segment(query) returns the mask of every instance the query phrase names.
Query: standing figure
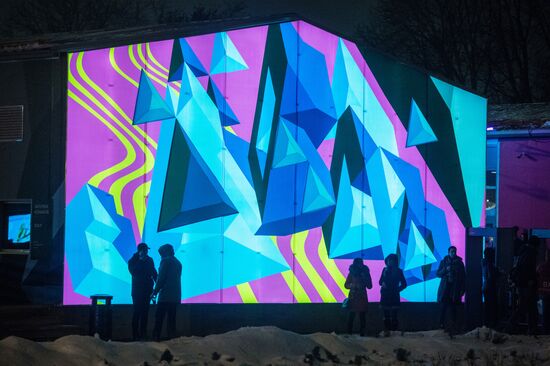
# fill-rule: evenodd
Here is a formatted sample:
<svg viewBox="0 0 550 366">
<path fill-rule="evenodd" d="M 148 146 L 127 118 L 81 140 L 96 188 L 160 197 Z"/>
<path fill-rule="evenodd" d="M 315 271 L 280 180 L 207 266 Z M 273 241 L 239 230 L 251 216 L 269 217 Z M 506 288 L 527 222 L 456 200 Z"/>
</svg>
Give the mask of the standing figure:
<svg viewBox="0 0 550 366">
<path fill-rule="evenodd" d="M 459 328 L 457 321 L 457 310 L 461 303 L 461 299 L 465 292 L 465 268 L 462 259 L 456 254 L 457 248 L 451 245 L 448 250 L 448 255 L 443 258 L 436 273 L 441 279 L 437 295 L 437 301 L 441 304 L 440 325 L 441 329 L 447 329 L 452 337 Z M 451 326 L 446 327 L 446 318 L 447 310 L 450 310 L 451 318 L 452 321 Z"/>
<path fill-rule="evenodd" d="M 181 263 L 175 256 L 173 245 L 167 244 L 163 244 L 158 250 L 161 257 L 158 280 L 154 289 L 153 296 L 158 295 L 158 302 L 155 317 L 155 324 L 153 332 L 153 336 L 156 341 L 159 341 L 165 315 L 167 314 L 167 330 L 169 338 L 173 338 L 176 334 L 176 310 L 181 301 L 181 281 L 182 267 Z"/>
<path fill-rule="evenodd" d="M 538 313 L 537 304 L 537 257 L 538 237 L 532 236 L 527 243 L 523 245 L 520 251 L 516 265 L 511 269 L 510 278 L 517 289 L 518 293 L 518 305 L 516 310 L 514 311 L 510 320 L 511 331 L 517 331 L 519 318 L 527 314 L 527 320 L 528 324 L 527 333 L 533 335 L 536 333 Z"/>
<path fill-rule="evenodd" d="M 366 318 L 366 313 L 368 305 L 368 298 L 366 289 L 372 289 L 372 281 L 369 268 L 363 264 L 363 260 L 360 258 L 355 258 L 352 265 L 349 268 L 349 273 L 345 282 L 345 288 L 349 289 L 348 302 L 349 317 L 348 318 L 348 333 L 352 334 L 353 324 L 356 313 L 359 313 L 360 321 L 360 335 L 365 336 Z"/>
<path fill-rule="evenodd" d="M 396 254 L 390 254 L 385 259 L 386 266 L 383 270 L 379 282 L 381 289 L 381 298 L 380 302 L 384 313 L 384 335 L 388 336 L 390 331 L 394 331 L 398 329 L 398 320 L 397 315 L 400 305 L 400 292 L 406 288 L 407 284 L 402 270 L 398 266 L 398 258 Z"/>
<path fill-rule="evenodd" d="M 484 251 L 484 257 L 482 260 L 482 291 L 484 299 L 484 325 L 490 328 L 495 328 L 498 322 L 498 286 L 500 275 L 500 270 L 495 264 L 495 249 L 491 247 L 487 247 Z"/>
<path fill-rule="evenodd" d="M 132 290 L 131 294 L 133 303 L 132 330 L 132 335 L 134 341 L 145 337 L 148 320 L 149 305 L 154 284 L 157 279 L 157 273 L 152 258 L 148 256 L 149 247 L 144 243 L 140 243 L 137 247 L 137 251 L 130 259 L 128 263 L 128 268 L 132 278 Z"/>
<path fill-rule="evenodd" d="M 545 260 L 542 264 L 538 266 L 537 270 L 538 278 L 538 290 L 539 296 L 542 302 L 543 330 L 544 334 L 550 334 L 550 251 L 547 246 L 545 253 Z"/>
</svg>

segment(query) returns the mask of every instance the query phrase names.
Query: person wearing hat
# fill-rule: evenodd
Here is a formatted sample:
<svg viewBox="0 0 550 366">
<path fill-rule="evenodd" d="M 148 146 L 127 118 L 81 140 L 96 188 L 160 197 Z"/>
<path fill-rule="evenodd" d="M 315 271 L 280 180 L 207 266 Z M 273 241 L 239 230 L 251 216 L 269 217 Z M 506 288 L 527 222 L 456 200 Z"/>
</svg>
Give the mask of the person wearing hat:
<svg viewBox="0 0 550 366">
<path fill-rule="evenodd" d="M 129 271 L 132 276 L 132 298 L 134 310 L 132 320 L 132 335 L 134 340 L 142 339 L 146 336 L 146 332 L 148 320 L 149 305 L 153 291 L 154 281 L 157 281 L 157 273 L 152 258 L 148 256 L 149 247 L 144 243 L 140 243 L 137 247 L 137 252 L 129 259 L 128 266 Z"/>
<path fill-rule="evenodd" d="M 381 293 L 380 304 L 383 310 L 384 322 L 384 336 L 388 336 L 391 331 L 396 331 L 398 328 L 398 312 L 400 305 L 400 292 L 404 290 L 407 286 L 406 280 L 402 271 L 398 266 L 398 256 L 395 254 L 389 254 L 385 259 L 386 266 L 383 270 L 379 282 L 381 289 Z"/>
<path fill-rule="evenodd" d="M 153 292 L 153 296 L 158 295 L 158 301 L 155 316 L 155 325 L 153 331 L 154 340 L 159 341 L 165 315 L 167 315 L 167 329 L 169 338 L 173 338 L 176 334 L 176 313 L 177 307 L 181 302 L 181 284 L 182 264 L 175 256 L 174 247 L 170 244 L 165 244 L 159 247 L 158 251 L 162 259 L 159 268 L 159 276 Z"/>
</svg>

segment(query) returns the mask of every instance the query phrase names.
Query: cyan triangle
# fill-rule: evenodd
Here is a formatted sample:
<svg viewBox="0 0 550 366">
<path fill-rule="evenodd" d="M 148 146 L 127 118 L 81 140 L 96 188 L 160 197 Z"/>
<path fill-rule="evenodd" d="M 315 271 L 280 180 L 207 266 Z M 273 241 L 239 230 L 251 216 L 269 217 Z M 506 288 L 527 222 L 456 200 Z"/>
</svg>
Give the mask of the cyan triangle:
<svg viewBox="0 0 550 366">
<path fill-rule="evenodd" d="M 411 106 L 407 140 L 407 147 L 428 143 L 433 142 L 438 140 L 434 133 L 427 120 L 419 108 L 414 99 L 411 99 Z"/>
<path fill-rule="evenodd" d="M 137 98 L 134 113 L 133 124 L 139 124 L 173 118 L 174 116 L 173 112 L 164 101 L 142 68 Z"/>
<path fill-rule="evenodd" d="M 234 44 L 226 32 L 221 32 L 216 34 L 214 42 L 214 48 L 212 58 L 210 75 L 222 73 L 238 71 L 248 69 L 248 66 L 236 48 Z"/>
<path fill-rule="evenodd" d="M 178 104 L 179 96 L 174 88 L 169 85 L 168 86 L 166 92 L 166 96 L 165 98 L 167 106 L 170 110 L 172 110 L 174 115 L 177 113 L 178 109 Z"/>
<path fill-rule="evenodd" d="M 303 212 L 309 212 L 317 210 L 331 206 L 335 203 L 334 199 L 324 185 L 321 180 L 313 170 L 310 165 L 308 173 L 306 184 L 306 188 L 304 196 L 303 207 Z"/>
<path fill-rule="evenodd" d="M 436 262 L 436 260 L 427 244 L 425 240 L 412 220 L 409 231 L 409 237 L 407 246 L 406 261 L 405 270 L 409 270 L 418 267 Z"/>
<path fill-rule="evenodd" d="M 257 149 L 267 153 L 268 151 L 272 128 L 272 124 L 274 115 L 275 103 L 275 95 L 270 71 L 268 67 L 263 96 L 263 100 L 261 104 L 261 112 L 256 145 Z"/>
<path fill-rule="evenodd" d="M 387 191 L 390 202 L 390 206 L 393 208 L 402 196 L 405 190 L 405 188 L 399 177 L 391 165 L 387 158 L 385 153 L 381 153 L 381 158 L 383 170 L 386 182 Z"/>
<path fill-rule="evenodd" d="M 291 133 L 284 119 L 280 119 L 279 127 L 277 132 L 277 136 L 273 161 L 273 167 L 276 168 L 296 164 L 307 160 L 305 155 Z"/>
</svg>

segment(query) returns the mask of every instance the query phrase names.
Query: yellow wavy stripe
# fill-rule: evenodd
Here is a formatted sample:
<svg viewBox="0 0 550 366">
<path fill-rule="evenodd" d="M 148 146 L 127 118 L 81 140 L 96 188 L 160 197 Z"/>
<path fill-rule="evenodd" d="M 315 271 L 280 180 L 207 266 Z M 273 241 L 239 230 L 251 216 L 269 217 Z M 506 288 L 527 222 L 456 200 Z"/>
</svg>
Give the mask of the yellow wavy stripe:
<svg viewBox="0 0 550 366">
<path fill-rule="evenodd" d="M 146 51 L 148 56 L 153 62 L 153 63 L 163 71 L 167 73 L 169 73 L 169 69 L 168 69 L 158 62 L 154 56 L 150 48 L 150 43 L 145 43 L 146 47 Z"/>
<path fill-rule="evenodd" d="M 157 149 L 157 142 L 148 135 L 138 126 L 133 125 L 133 121 L 132 120 L 111 96 L 89 78 L 84 71 L 82 76 L 86 83 L 88 84 L 109 103 L 136 132 L 142 137 L 146 140 L 149 145 L 153 146 L 154 149 Z M 125 76 L 129 78 L 118 66 L 114 57 L 114 52 L 112 59 L 110 53 L 110 60 L 111 64 L 116 71 L 124 77 Z M 79 75 L 81 68 L 83 71 L 82 62 L 82 56 L 79 55 L 78 60 L 77 66 L 79 70 Z M 112 47 L 110 51 L 115 52 Z M 136 83 L 136 86 L 140 85 Z"/>
<path fill-rule="evenodd" d="M 290 290 L 292 292 L 298 303 L 311 303 L 311 300 L 307 294 L 305 290 L 291 269 L 281 273 L 282 276 Z M 277 249 L 279 250 L 277 242 L 277 238 L 275 236 L 271 236 L 272 241 Z"/>
<path fill-rule="evenodd" d="M 125 79 L 128 81 L 137 88 L 138 86 L 139 88 L 139 82 L 133 79 L 121 70 L 117 63 L 116 62 L 114 55 L 115 48 L 111 48 L 109 53 L 109 57 L 110 63 L 114 70 Z"/>
<path fill-rule="evenodd" d="M 133 49 L 133 45 L 129 45 L 128 48 L 128 54 L 131 61 L 134 66 L 139 70 L 143 70 L 149 78 L 155 81 L 164 87 L 168 86 L 167 85 L 164 81 L 160 80 L 145 69 L 144 70 L 139 64 L 136 59 L 134 55 Z"/>
<path fill-rule="evenodd" d="M 258 301 L 249 283 L 247 283 L 249 282 L 237 285 L 237 288 L 242 299 L 243 303 L 258 303 Z"/>
<path fill-rule="evenodd" d="M 138 227 L 140 235 L 141 236 L 143 235 L 143 231 L 145 215 L 146 211 L 146 197 L 149 193 L 151 181 L 147 181 L 142 184 L 135 189 L 132 199 L 136 220 Z"/>
<path fill-rule="evenodd" d="M 318 248 L 318 254 L 320 259 L 331 276 L 345 295 L 349 290 L 346 289 L 344 285 L 346 279 L 337 266 L 334 260 L 329 258 L 324 240 L 324 234 L 321 238 Z"/>
<path fill-rule="evenodd" d="M 324 302 L 337 302 L 334 296 L 328 288 L 321 277 L 310 262 L 306 255 L 305 248 L 305 242 L 308 235 L 309 231 L 306 230 L 293 235 L 293 240 L 295 240 L 295 255 L 298 262 L 306 274 L 321 297 Z"/>
<path fill-rule="evenodd" d="M 101 182 L 107 177 L 128 167 L 132 162 L 134 158 L 131 154 L 135 154 L 132 145 L 125 139 L 123 135 L 98 113 L 72 91 L 68 89 L 68 96 L 89 112 L 106 126 L 123 144 L 126 149 L 126 156 L 124 160 L 94 175 L 88 182 L 92 186 L 98 187 Z"/>
<path fill-rule="evenodd" d="M 142 49 L 142 44 L 141 44 L 136 45 L 138 56 L 142 63 L 144 64 L 147 71 L 151 71 L 163 78 L 163 80 L 167 80 L 169 76 L 159 71 L 144 57 Z"/>
<path fill-rule="evenodd" d="M 73 77 L 71 83 L 91 101 L 105 113 L 124 131 L 132 138 L 145 155 L 145 160 L 154 160 L 153 155 L 142 141 L 132 133 L 130 129 L 121 121 L 83 86 Z M 123 215 L 123 212 L 121 200 L 121 193 L 125 185 L 138 177 L 147 173 L 149 171 L 144 171 L 143 166 L 152 166 L 146 162 L 142 166 L 115 181 L 110 187 L 109 192 L 114 196 L 117 213 Z M 93 83 L 98 88 L 89 77 L 88 77 L 83 69 L 82 60 L 83 53 L 79 53 L 77 60 L 77 69 L 79 74 L 91 87 Z M 132 163 L 135 159 L 135 152 L 133 158 Z"/>
</svg>

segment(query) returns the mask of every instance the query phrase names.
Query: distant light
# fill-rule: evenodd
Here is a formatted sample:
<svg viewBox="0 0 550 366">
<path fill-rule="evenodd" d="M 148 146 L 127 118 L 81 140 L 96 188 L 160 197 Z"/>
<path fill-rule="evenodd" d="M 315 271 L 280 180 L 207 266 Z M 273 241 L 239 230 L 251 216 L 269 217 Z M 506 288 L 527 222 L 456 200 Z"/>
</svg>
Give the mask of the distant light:
<svg viewBox="0 0 550 366">
<path fill-rule="evenodd" d="M 493 131 L 494 129 L 494 127 L 487 127 L 487 129 L 485 130 L 489 131 Z"/>
</svg>

